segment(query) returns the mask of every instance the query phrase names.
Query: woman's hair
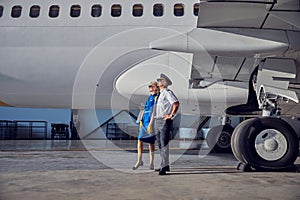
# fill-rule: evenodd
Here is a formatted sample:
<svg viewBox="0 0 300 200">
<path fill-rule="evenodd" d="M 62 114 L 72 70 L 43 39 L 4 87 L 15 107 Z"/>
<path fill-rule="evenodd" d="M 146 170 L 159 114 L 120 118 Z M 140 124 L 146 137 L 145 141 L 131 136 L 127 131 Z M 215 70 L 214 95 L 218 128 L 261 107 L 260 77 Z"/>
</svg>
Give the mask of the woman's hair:
<svg viewBox="0 0 300 200">
<path fill-rule="evenodd" d="M 158 83 L 155 81 L 152 82 L 151 81 L 149 85 L 153 86 L 154 91 L 157 93 L 159 92 L 159 90 Z"/>
</svg>

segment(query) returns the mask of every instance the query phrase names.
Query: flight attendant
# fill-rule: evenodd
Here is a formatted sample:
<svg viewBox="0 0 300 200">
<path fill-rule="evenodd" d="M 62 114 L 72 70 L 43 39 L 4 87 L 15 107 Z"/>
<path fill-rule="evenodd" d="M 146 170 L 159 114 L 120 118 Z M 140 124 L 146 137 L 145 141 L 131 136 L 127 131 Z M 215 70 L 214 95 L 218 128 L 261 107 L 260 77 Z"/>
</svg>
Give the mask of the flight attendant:
<svg viewBox="0 0 300 200">
<path fill-rule="evenodd" d="M 140 129 L 138 137 L 138 146 L 137 144 L 138 152 L 138 159 L 137 163 L 131 168 L 134 170 L 138 169 L 141 166 L 143 166 L 142 155 L 144 142 L 149 143 L 150 159 L 149 169 L 154 171 L 154 153 L 155 147 L 154 149 L 155 138 L 156 138 L 154 133 L 153 132 L 153 127 L 154 119 L 153 112 L 158 94 L 157 95 L 158 89 L 157 82 L 151 82 L 148 87 L 148 89 L 150 93 L 150 95 L 145 103 L 145 106 L 142 115 L 142 119 L 140 122 Z"/>
</svg>

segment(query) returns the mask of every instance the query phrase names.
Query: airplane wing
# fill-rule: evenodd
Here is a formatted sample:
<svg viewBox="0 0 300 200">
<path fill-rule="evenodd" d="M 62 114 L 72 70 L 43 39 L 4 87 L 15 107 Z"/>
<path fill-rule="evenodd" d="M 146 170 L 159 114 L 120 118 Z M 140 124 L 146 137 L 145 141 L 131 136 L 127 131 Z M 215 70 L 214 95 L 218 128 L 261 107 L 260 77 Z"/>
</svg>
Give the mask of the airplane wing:
<svg viewBox="0 0 300 200">
<path fill-rule="evenodd" d="M 245 68 L 253 70 L 255 66 L 259 66 L 259 69 L 256 82 L 256 91 L 258 95 L 265 94 L 267 99 L 274 95 L 276 98 L 289 99 L 297 103 L 299 102 L 296 91 L 298 90 L 298 96 L 300 96 L 299 84 L 300 82 L 300 19 L 300 0 L 254 0 L 250 1 L 246 0 L 219 0 L 217 1 L 213 0 L 211 1 L 201 1 L 199 5 L 199 13 L 197 25 L 198 34 L 201 35 L 202 30 L 212 30 L 210 36 L 216 36 L 215 41 L 223 42 L 227 47 L 220 48 L 220 43 L 212 52 L 213 45 L 207 50 L 213 53 L 215 59 L 214 66 L 210 72 L 208 70 L 211 68 L 203 67 L 199 53 L 194 55 L 191 78 L 196 84 L 198 79 L 205 80 L 207 75 L 215 74 L 213 70 L 217 69 L 220 77 L 226 77 L 227 74 L 230 80 L 235 81 L 240 77 L 245 80 L 249 80 L 242 73 Z M 264 101 L 260 101 L 265 98 L 259 98 L 259 107 L 263 107 Z M 294 85 L 293 90 L 289 90 L 289 82 Z M 218 33 L 221 34 L 222 41 L 219 40 Z M 254 57 L 259 58 L 256 64 Z M 199 44 L 201 41 L 194 38 Z M 232 57 L 235 55 L 239 55 L 239 57 Z M 254 97 L 253 93 L 250 97 Z"/>
<path fill-rule="evenodd" d="M 201 1 L 199 7 L 200 11 L 199 12 L 197 27 L 200 28 L 210 28 L 223 27 L 252 28 L 271 29 L 294 30 L 300 30 L 300 0 L 254 0 L 250 1 L 246 0 L 232 0 L 230 1 L 222 0 L 219 1 Z"/>
<path fill-rule="evenodd" d="M 249 75 L 258 64 L 258 58 L 273 57 L 279 55 L 282 57 L 288 52 L 296 52 L 300 50 L 299 34 L 300 28 L 300 0 L 244 0 L 209 0 L 207 1 L 200 1 L 197 27 L 189 32 L 158 40 L 151 43 L 152 48 L 161 50 L 174 51 L 193 53 L 194 57 L 192 62 L 191 79 L 217 79 L 240 80 L 248 81 Z M 211 61 L 205 61 L 206 57 L 205 53 L 211 56 Z"/>
<path fill-rule="evenodd" d="M 299 50 L 299 37 L 298 33 L 300 30 L 300 0 L 253 0 L 249 1 L 243 0 L 232 0 L 228 1 L 216 0 L 211 1 L 200 1 L 197 28 L 191 30 L 185 33 L 176 35 L 173 37 L 165 38 L 152 42 L 150 46 L 154 49 L 192 53 L 197 53 L 205 51 L 211 55 L 235 57 L 252 57 L 259 55 L 264 57 L 281 54 L 291 49 L 295 51 Z"/>
</svg>

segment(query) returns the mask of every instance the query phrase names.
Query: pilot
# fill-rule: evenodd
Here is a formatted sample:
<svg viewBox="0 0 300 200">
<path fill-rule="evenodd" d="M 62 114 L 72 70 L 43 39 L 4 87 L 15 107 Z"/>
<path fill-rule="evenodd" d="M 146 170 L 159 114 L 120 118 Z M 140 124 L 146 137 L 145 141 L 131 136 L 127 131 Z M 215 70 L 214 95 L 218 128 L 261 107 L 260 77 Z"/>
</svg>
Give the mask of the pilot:
<svg viewBox="0 0 300 200">
<path fill-rule="evenodd" d="M 159 175 L 166 175 L 166 171 L 170 171 L 169 160 L 169 142 L 171 138 L 171 132 L 173 128 L 173 119 L 177 112 L 179 106 L 179 102 L 177 98 L 173 92 L 167 87 L 172 85 L 172 81 L 164 74 L 161 74 L 159 78 L 157 79 L 160 92 L 157 102 L 155 116 L 155 132 L 158 145 L 160 151 L 161 161 L 161 165 L 159 169 L 156 169 L 156 171 L 159 171 Z"/>
</svg>

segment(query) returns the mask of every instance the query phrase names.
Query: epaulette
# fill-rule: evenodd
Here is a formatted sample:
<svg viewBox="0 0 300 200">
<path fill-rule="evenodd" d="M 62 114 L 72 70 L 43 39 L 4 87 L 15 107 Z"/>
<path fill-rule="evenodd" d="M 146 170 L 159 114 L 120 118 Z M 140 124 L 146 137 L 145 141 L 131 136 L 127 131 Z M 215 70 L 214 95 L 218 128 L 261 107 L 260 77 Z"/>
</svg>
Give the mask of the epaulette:
<svg viewBox="0 0 300 200">
<path fill-rule="evenodd" d="M 173 91 L 167 88 L 167 92 L 168 92 L 174 95 Z"/>
</svg>

